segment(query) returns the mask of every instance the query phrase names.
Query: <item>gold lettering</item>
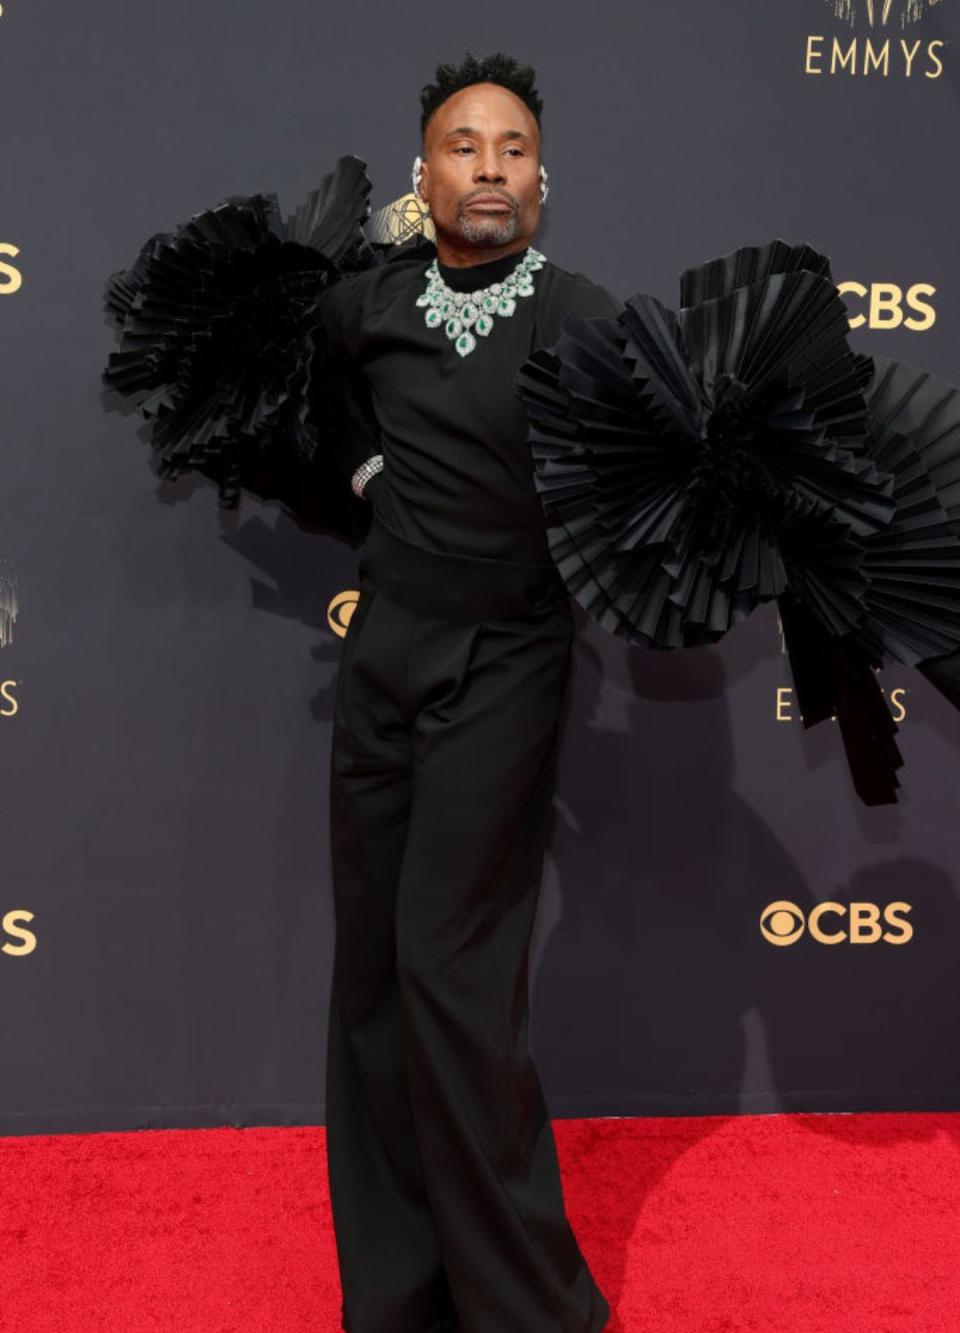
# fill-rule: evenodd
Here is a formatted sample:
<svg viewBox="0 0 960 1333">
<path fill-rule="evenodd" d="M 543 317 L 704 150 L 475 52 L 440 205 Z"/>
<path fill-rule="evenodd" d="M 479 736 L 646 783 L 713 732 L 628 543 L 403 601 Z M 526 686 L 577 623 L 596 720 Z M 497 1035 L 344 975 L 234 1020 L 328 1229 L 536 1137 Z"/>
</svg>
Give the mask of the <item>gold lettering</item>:
<svg viewBox="0 0 960 1333">
<path fill-rule="evenodd" d="M 33 952 L 37 946 L 37 939 L 35 933 L 22 927 L 20 922 L 31 922 L 34 918 L 32 913 L 24 909 L 16 909 L 5 914 L 0 923 L 3 932 L 14 939 L 23 941 L 17 944 L 4 943 L 0 948 L 5 953 L 11 956 L 25 956 Z"/>
<path fill-rule="evenodd" d="M 812 62 L 815 56 L 819 61 L 821 54 L 819 45 L 814 50 L 814 43 L 821 44 L 824 40 L 823 36 L 813 35 L 809 35 L 807 39 L 806 58 L 805 73 L 815 75 L 820 75 L 823 71 L 819 68 L 814 68 Z"/>
<path fill-rule="evenodd" d="M 893 720 L 898 723 L 904 721 L 907 715 L 907 711 L 903 701 L 907 692 L 904 687 L 898 687 L 890 691 L 890 703 L 892 707 Z"/>
<path fill-rule="evenodd" d="M 837 285 L 838 293 L 842 296 L 848 292 L 862 298 L 868 296 L 868 288 L 859 282 L 847 281 Z M 861 327 L 866 323 L 866 315 L 861 314 L 849 317 L 849 325 L 852 330 Z"/>
<path fill-rule="evenodd" d="M 13 716 L 18 712 L 19 706 L 17 699 L 13 697 L 13 691 L 19 682 L 12 680 L 5 680 L 0 683 L 0 698 L 11 707 L 0 710 L 0 716 L 8 717 Z"/>
<path fill-rule="evenodd" d="M 911 77 L 913 62 L 921 45 L 919 38 L 915 43 L 912 49 L 908 48 L 907 42 L 901 37 L 900 42 L 906 64 L 906 77 Z"/>
<path fill-rule="evenodd" d="M 932 284 L 918 283 L 909 288 L 906 295 L 906 302 L 909 308 L 926 316 L 922 321 L 911 317 L 905 319 L 905 325 L 913 331 L 924 331 L 932 327 L 936 320 L 936 310 L 932 305 L 919 299 L 919 295 L 934 296 L 937 290 Z"/>
<path fill-rule="evenodd" d="M 849 73 L 854 76 L 857 71 L 856 63 L 857 49 L 857 39 L 853 38 L 845 55 L 843 53 L 839 39 L 835 37 L 833 41 L 831 64 L 831 74 L 835 74 L 839 68 L 846 69 L 849 63 Z"/>
<path fill-rule="evenodd" d="M 947 42 L 941 38 L 924 44 L 920 39 L 910 42 L 902 36 L 899 40 L 900 59 L 895 58 L 896 47 L 891 37 L 879 42 L 869 35 L 863 38 L 861 62 L 860 38 L 853 36 L 848 40 L 833 36 L 829 50 L 829 71 L 824 68 L 826 36 L 809 33 L 806 38 L 804 66 L 804 74 L 818 76 L 826 72 L 835 75 L 844 73 L 854 76 L 861 72 L 864 77 L 877 73 L 886 79 L 899 69 L 906 78 L 913 77 L 918 56 L 925 55 L 928 67 L 923 71 L 927 79 L 939 79 L 944 71 L 944 63 L 940 53 Z"/>
<path fill-rule="evenodd" d="M 928 55 L 935 64 L 936 67 L 935 72 L 925 71 L 925 77 L 929 79 L 936 79 L 940 77 L 943 72 L 943 64 L 936 52 L 936 49 L 941 48 L 946 44 L 943 40 L 939 39 L 931 42 L 928 46 Z"/>
<path fill-rule="evenodd" d="M 792 694 L 793 692 L 791 687 L 778 687 L 776 698 L 776 721 L 788 722 L 792 720 L 792 716 L 789 711 L 792 703 Z"/>
<path fill-rule="evenodd" d="M 889 64 L 890 42 L 888 38 L 879 50 L 875 51 L 872 40 L 867 37 L 865 46 L 864 61 L 864 75 L 868 75 L 872 69 L 882 69 L 884 78 L 889 75 Z"/>
<path fill-rule="evenodd" d="M 827 901 L 816 905 L 808 915 L 808 928 L 812 936 L 821 943 L 828 944 L 836 944 L 841 942 L 846 938 L 843 930 L 828 935 L 820 926 L 820 918 L 828 913 L 844 916 L 846 912 L 846 907 L 839 903 Z"/>
<path fill-rule="evenodd" d="M 0 295 L 11 295 L 19 290 L 22 285 L 22 276 L 18 268 L 0 260 Z M 15 258 L 20 254 L 19 248 L 11 244 L 0 242 L 0 255 L 9 255 Z M 6 277 L 6 281 L 2 280 Z"/>
<path fill-rule="evenodd" d="M 880 939 L 882 934 L 879 924 L 880 913 L 876 904 L 859 902 L 850 904 L 850 940 L 851 944 L 875 943 Z"/>
<path fill-rule="evenodd" d="M 914 933 L 912 925 L 901 918 L 901 913 L 905 914 L 911 911 L 911 905 L 904 902 L 895 902 L 887 905 L 884 911 L 884 919 L 888 925 L 901 927 L 899 934 L 893 934 L 889 931 L 883 933 L 883 939 L 887 942 L 893 944 L 904 944 L 912 938 Z"/>
<path fill-rule="evenodd" d="M 870 313 L 870 328 L 887 330 L 899 327 L 904 318 L 901 306 L 901 289 L 896 284 L 882 283 L 874 283 L 871 290 Z"/>
</svg>

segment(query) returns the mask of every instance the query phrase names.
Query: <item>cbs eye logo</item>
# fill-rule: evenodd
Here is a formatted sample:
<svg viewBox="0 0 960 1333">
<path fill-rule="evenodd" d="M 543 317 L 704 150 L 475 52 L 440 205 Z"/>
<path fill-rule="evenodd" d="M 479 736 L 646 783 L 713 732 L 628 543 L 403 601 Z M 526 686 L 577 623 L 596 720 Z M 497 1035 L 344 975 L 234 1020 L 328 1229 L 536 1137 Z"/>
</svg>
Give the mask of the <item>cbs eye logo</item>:
<svg viewBox="0 0 960 1333">
<path fill-rule="evenodd" d="M 341 637 L 345 637 L 351 620 L 360 597 L 360 593 L 356 590 L 346 590 L 333 597 L 328 605 L 327 615 L 328 623 L 333 632 Z"/>
<path fill-rule="evenodd" d="M 846 942 L 852 944 L 871 944 L 881 941 L 892 944 L 906 944 L 913 936 L 913 926 L 901 918 L 912 910 L 911 905 L 904 902 L 893 902 L 882 908 L 877 904 L 861 902 L 846 904 L 828 901 L 817 904 L 806 914 L 795 904 L 786 900 L 778 900 L 767 905 L 761 913 L 759 923 L 762 936 L 768 943 L 780 947 L 795 944 L 806 932 L 818 943 L 830 945 Z"/>
</svg>

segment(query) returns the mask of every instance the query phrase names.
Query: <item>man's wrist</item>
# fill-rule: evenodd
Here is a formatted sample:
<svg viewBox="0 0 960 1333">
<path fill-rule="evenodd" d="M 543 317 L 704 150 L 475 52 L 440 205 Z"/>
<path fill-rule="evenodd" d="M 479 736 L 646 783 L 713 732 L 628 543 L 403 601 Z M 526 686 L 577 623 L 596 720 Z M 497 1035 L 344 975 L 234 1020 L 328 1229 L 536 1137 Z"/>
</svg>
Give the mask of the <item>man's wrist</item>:
<svg viewBox="0 0 960 1333">
<path fill-rule="evenodd" d="M 363 499 L 365 487 L 372 477 L 378 474 L 383 468 L 383 454 L 376 454 L 364 461 L 353 473 L 351 479 L 351 488 L 356 496 Z"/>
</svg>

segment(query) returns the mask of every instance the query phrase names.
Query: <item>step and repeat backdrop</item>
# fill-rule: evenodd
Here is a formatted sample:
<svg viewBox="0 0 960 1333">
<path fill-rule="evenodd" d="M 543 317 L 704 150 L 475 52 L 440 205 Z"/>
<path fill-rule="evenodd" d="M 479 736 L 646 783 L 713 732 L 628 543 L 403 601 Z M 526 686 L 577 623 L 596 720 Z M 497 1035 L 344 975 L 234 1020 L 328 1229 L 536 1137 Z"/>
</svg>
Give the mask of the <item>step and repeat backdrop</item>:
<svg viewBox="0 0 960 1333">
<path fill-rule="evenodd" d="M 0 735 L 0 1133 L 322 1121 L 324 1043 L 332 942 L 327 801 L 332 699 L 345 628 L 357 596 L 357 550 L 253 499 L 224 515 L 207 481 L 159 482 L 139 418 L 103 395 L 99 376 L 113 342 L 100 302 L 106 275 L 131 263 L 144 240 L 234 193 L 274 190 L 289 213 L 343 152 L 367 161 L 377 209 L 403 198 L 419 143 L 419 90 L 441 62 L 502 49 L 538 67 L 551 191 L 537 243 L 557 264 L 586 273 L 622 297 L 646 290 L 675 306 L 681 268 L 775 236 L 829 253 L 860 350 L 887 353 L 960 383 L 960 177 L 960 0 L 673 0 L 407 9 L 365 0 L 340 8 L 293 0 L 283 4 L 4 0 L 0 12 Z M 802 729 L 774 608 L 712 648 L 671 655 L 626 647 L 581 616 L 532 964 L 533 1046 L 556 1114 L 663 1114 L 960 1107 L 958 832 L 960 821 L 960 716 L 918 674 L 895 668 L 881 678 L 906 760 L 897 807 L 864 808 L 851 788 L 836 723 Z"/>
</svg>

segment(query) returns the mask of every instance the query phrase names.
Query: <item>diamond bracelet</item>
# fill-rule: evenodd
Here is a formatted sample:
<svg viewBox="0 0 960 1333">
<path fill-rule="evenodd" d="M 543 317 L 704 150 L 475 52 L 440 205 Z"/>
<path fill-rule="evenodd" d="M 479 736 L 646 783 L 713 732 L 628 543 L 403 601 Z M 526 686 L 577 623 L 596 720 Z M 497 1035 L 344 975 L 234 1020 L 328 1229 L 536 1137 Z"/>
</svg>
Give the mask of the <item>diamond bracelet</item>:
<svg viewBox="0 0 960 1333">
<path fill-rule="evenodd" d="M 351 480 L 351 487 L 355 495 L 359 498 L 363 498 L 364 487 L 371 477 L 383 470 L 383 454 L 377 454 L 372 456 L 359 465 L 352 475 Z"/>
</svg>

